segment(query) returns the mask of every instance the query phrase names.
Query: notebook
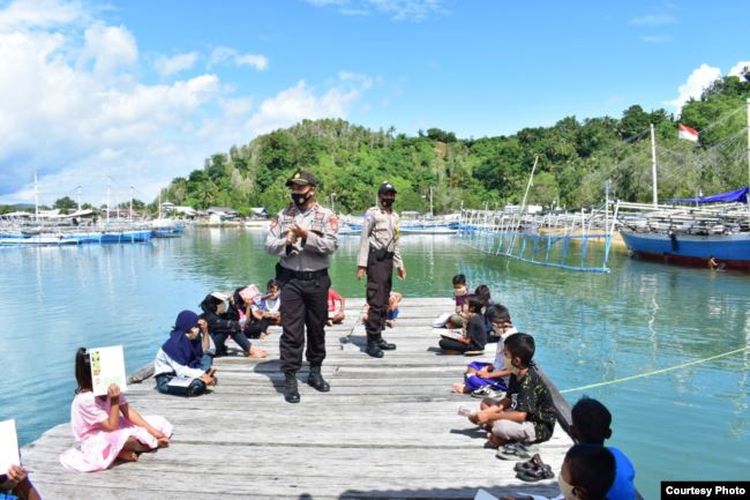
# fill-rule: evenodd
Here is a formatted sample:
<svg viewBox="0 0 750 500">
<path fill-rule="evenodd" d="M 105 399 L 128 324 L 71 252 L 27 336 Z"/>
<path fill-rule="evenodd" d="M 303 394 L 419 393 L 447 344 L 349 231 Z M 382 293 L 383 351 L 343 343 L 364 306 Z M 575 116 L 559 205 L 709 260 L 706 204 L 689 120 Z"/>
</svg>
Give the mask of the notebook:
<svg viewBox="0 0 750 500">
<path fill-rule="evenodd" d="M 194 378 L 187 376 L 174 376 L 167 384 L 168 386 L 173 387 L 181 387 L 188 388 L 194 379 Z"/>
<path fill-rule="evenodd" d="M 93 394 L 96 396 L 106 395 L 108 387 L 112 384 L 117 384 L 123 393 L 127 391 L 127 382 L 125 370 L 124 354 L 122 345 L 112 346 L 89 349 L 91 367 Z"/>
<path fill-rule="evenodd" d="M 458 329 L 433 328 L 433 332 L 439 335 L 444 338 L 453 339 L 455 340 L 464 339 L 463 330 Z"/>
<path fill-rule="evenodd" d="M 11 419 L 0 422 L 0 474 L 6 474 L 11 465 L 20 465 L 20 459 L 15 421 Z"/>
</svg>

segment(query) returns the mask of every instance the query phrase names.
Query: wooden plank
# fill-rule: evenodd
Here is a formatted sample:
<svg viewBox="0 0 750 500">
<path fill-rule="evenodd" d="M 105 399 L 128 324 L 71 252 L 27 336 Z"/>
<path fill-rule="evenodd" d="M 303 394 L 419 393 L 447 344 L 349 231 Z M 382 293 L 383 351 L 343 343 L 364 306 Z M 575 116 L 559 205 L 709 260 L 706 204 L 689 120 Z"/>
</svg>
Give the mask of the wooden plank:
<svg viewBox="0 0 750 500">
<path fill-rule="evenodd" d="M 171 419 L 176 431 L 169 448 L 142 455 L 138 463 L 120 465 L 95 474 L 79 474 L 64 470 L 59 463 L 59 454 L 73 444 L 68 424 L 57 426 L 23 449 L 23 459 L 44 498 L 99 498 L 103 499 L 228 497 L 244 498 L 472 498 L 480 486 L 496 495 L 524 492 L 550 496 L 558 494 L 556 479 L 530 484 L 516 479 L 512 463 L 495 459 L 493 450 L 483 449 L 484 433 L 455 412 L 460 404 L 478 405 L 478 400 L 449 392 L 452 383 L 460 381 L 467 362 L 494 358 L 494 344 L 479 359 L 437 354 L 437 337 L 431 333 L 430 321 L 442 312 L 451 312 L 453 305 L 449 299 L 410 298 L 403 304 L 396 328 L 384 334 L 399 347 L 377 360 L 363 353 L 364 333 L 358 326 L 349 343 L 341 344 L 339 339 L 351 331 L 363 303 L 360 298 L 347 301 L 347 323 L 327 328 L 327 357 L 322 370 L 333 389 L 325 395 L 306 385 L 307 366 L 298 373 L 302 402 L 298 405 L 285 404 L 281 395 L 283 379 L 278 367 L 279 327 L 273 327 L 271 338 L 254 342 L 270 351 L 268 360 L 251 360 L 239 355 L 216 359 L 219 383 L 210 394 L 191 399 L 158 394 L 151 378 L 129 386 L 128 400 L 144 415 L 159 414 Z M 551 440 L 541 445 L 542 458 L 557 471 L 572 441 L 559 426 Z M 471 478 L 455 472 L 464 464 L 471 464 Z"/>
</svg>

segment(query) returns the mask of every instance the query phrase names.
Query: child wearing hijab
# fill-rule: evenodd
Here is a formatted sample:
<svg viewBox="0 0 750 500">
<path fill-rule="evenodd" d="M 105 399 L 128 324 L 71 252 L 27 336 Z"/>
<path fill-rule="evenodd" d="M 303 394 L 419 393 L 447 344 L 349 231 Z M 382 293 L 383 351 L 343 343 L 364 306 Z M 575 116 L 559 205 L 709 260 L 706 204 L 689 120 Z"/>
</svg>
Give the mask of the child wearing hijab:
<svg viewBox="0 0 750 500">
<path fill-rule="evenodd" d="M 167 420 L 158 416 L 142 417 L 127 401 L 117 384 L 110 384 L 106 396 L 93 396 L 90 355 L 85 348 L 79 348 L 76 354 L 75 370 L 78 387 L 71 408 L 71 428 L 78 445 L 65 451 L 60 457 L 61 464 L 68 469 L 84 472 L 89 472 L 107 469 L 115 460 L 128 461 L 137 461 L 139 453 L 168 446 L 173 428 Z"/>
<path fill-rule="evenodd" d="M 157 390 L 164 394 L 196 396 L 204 393 L 208 385 L 215 385 L 216 381 L 214 375 L 215 369 L 211 368 L 212 358 L 207 352 L 210 348 L 210 336 L 206 333 L 201 333 L 198 315 L 191 311 L 185 310 L 179 313 L 168 339 L 162 346 L 157 353 L 154 365 L 154 373 Z M 170 384 L 176 376 L 183 379 L 185 383 L 181 384 Z"/>
</svg>

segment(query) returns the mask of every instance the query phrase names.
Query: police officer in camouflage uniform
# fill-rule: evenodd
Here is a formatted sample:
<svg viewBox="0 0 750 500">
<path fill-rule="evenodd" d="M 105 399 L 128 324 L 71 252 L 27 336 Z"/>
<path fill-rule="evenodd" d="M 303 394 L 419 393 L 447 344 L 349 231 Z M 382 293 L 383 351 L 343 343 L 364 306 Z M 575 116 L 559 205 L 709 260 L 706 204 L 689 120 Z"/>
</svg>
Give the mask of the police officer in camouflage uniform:
<svg viewBox="0 0 750 500">
<path fill-rule="evenodd" d="M 399 216 L 392 208 L 397 192 L 394 186 L 388 182 L 383 182 L 378 191 L 379 206 L 370 208 L 366 214 L 360 241 L 357 276 L 358 280 L 367 275 L 366 298 L 369 307 L 366 324 L 367 342 L 367 355 L 382 359 L 384 350 L 395 350 L 397 345 L 385 341 L 382 336 L 385 325 L 386 316 L 392 284 L 392 273 L 395 265 L 399 278 L 405 279 L 406 271 L 399 251 Z"/>
<path fill-rule="evenodd" d="M 280 341 L 280 366 L 285 376 L 284 398 L 288 403 L 300 402 L 296 374 L 301 367 L 305 327 L 307 328 L 307 342 L 306 357 L 311 366 L 307 383 L 320 392 L 328 392 L 331 388 L 321 375 L 321 365 L 326 355 L 324 327 L 328 316 L 327 297 L 331 282 L 328 274 L 329 256 L 337 250 L 338 220 L 331 210 L 321 207 L 315 200 L 316 178 L 309 172 L 300 169 L 285 183 L 290 189 L 293 202 L 273 219 L 265 244 L 267 252 L 281 258 L 276 267 L 276 278 L 281 284 L 281 304 L 280 309 L 283 331 Z"/>
</svg>

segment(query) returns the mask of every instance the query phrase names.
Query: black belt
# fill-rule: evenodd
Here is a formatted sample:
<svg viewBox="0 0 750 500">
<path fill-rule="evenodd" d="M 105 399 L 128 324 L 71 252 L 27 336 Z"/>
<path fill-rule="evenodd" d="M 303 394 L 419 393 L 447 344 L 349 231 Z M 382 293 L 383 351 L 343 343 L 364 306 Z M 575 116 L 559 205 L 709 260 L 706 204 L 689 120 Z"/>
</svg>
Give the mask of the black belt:
<svg viewBox="0 0 750 500">
<path fill-rule="evenodd" d="M 276 267 L 279 278 L 296 279 L 304 281 L 309 281 L 320 277 L 327 276 L 328 272 L 327 268 L 314 271 L 297 271 L 289 269 L 277 264 Z"/>
<path fill-rule="evenodd" d="M 380 261 L 393 259 L 396 253 L 386 251 L 384 248 L 378 249 L 371 247 L 369 249 L 369 253 L 374 256 L 376 260 Z"/>
</svg>

